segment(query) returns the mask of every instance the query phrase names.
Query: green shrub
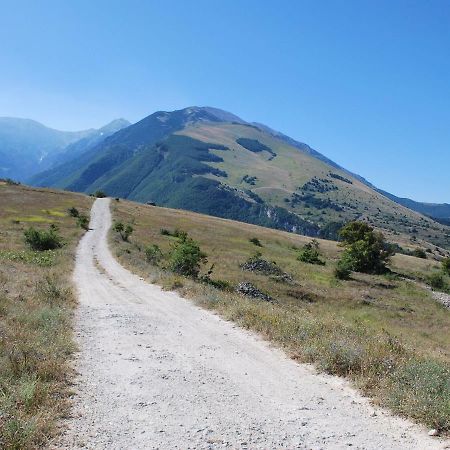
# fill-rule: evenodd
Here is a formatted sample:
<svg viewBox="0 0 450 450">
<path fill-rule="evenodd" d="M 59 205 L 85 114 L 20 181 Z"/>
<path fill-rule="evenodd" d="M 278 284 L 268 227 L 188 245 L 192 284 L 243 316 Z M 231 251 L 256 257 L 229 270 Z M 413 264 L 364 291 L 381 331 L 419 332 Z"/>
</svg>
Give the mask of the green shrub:
<svg viewBox="0 0 450 450">
<path fill-rule="evenodd" d="M 187 232 L 178 228 L 176 228 L 173 232 L 165 228 L 161 228 L 160 230 L 160 234 L 162 235 L 175 237 L 183 240 L 184 239 L 188 236 Z"/>
<path fill-rule="evenodd" d="M 386 265 L 389 261 L 390 256 L 394 254 L 392 247 L 386 243 L 383 234 L 379 232 L 375 232 L 372 227 L 363 222 L 350 222 L 341 229 L 340 234 L 343 244 L 346 248 L 341 258 L 342 264 L 351 270 L 359 272 L 380 274 L 387 271 Z"/>
<path fill-rule="evenodd" d="M 146 247 L 144 251 L 145 255 L 146 261 L 152 264 L 156 265 L 159 263 L 163 256 L 163 254 L 161 250 L 158 245 L 154 244 L 150 245 L 150 246 Z"/>
<path fill-rule="evenodd" d="M 183 230 L 176 228 L 172 235 L 173 236 L 178 238 L 182 240 L 185 240 L 187 238 L 188 234 Z"/>
<path fill-rule="evenodd" d="M 262 247 L 262 245 L 259 239 L 255 237 L 249 239 L 249 242 L 255 245 L 255 246 Z"/>
<path fill-rule="evenodd" d="M 128 241 L 129 236 L 131 235 L 134 230 L 132 226 L 129 224 L 125 225 L 121 222 L 116 222 L 113 227 L 113 230 L 119 233 L 123 241 Z"/>
<path fill-rule="evenodd" d="M 107 197 L 106 193 L 102 192 L 104 191 L 98 190 L 94 193 L 95 198 L 96 197 L 99 198 L 103 198 Z"/>
<path fill-rule="evenodd" d="M 338 263 L 334 270 L 334 274 L 335 278 L 342 280 L 347 280 L 350 278 L 351 270 L 348 265 L 345 261 L 342 260 L 338 262 Z"/>
<path fill-rule="evenodd" d="M 413 256 L 419 258 L 426 259 L 427 257 L 426 253 L 423 249 L 417 248 L 411 252 L 412 257 Z"/>
<path fill-rule="evenodd" d="M 297 258 L 300 261 L 311 264 L 321 265 L 325 265 L 325 261 L 320 259 L 319 247 L 319 243 L 314 239 L 312 241 L 304 245 L 304 246 L 300 251 Z"/>
<path fill-rule="evenodd" d="M 428 276 L 427 279 L 428 284 L 433 288 L 438 289 L 444 289 L 445 287 L 445 282 L 444 278 L 442 274 L 437 272 Z"/>
<path fill-rule="evenodd" d="M 198 243 L 186 235 L 184 236 L 176 243 L 172 247 L 169 258 L 169 263 L 168 268 L 174 272 L 182 275 L 196 278 L 199 272 L 201 263 L 206 263 L 207 259 L 205 254 L 200 250 Z"/>
<path fill-rule="evenodd" d="M 79 217 L 79 212 L 77 208 L 73 207 L 72 207 L 68 209 L 68 212 L 71 217 L 75 217 L 75 218 Z"/>
<path fill-rule="evenodd" d="M 442 269 L 445 274 L 450 275 L 450 257 L 448 257 L 442 260 Z"/>
<path fill-rule="evenodd" d="M 57 248 L 61 248 L 63 245 L 62 237 L 57 234 L 58 230 L 56 226 L 52 224 L 49 228 L 49 230 L 38 230 L 32 227 L 31 227 L 24 231 L 25 242 L 29 245 L 31 249 L 39 251 L 52 250 Z"/>
<path fill-rule="evenodd" d="M 79 215 L 77 219 L 77 225 L 87 231 L 89 228 L 89 220 L 88 216 L 84 215 Z"/>
</svg>

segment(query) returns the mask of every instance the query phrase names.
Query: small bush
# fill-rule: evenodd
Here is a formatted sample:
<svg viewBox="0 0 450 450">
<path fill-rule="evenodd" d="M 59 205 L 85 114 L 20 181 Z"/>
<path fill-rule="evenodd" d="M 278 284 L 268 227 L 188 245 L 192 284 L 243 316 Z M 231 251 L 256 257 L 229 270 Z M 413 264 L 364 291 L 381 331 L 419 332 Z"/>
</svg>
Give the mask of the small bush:
<svg viewBox="0 0 450 450">
<path fill-rule="evenodd" d="M 450 275 L 450 257 L 446 257 L 448 258 L 443 259 L 442 264 L 442 269 L 445 274 Z"/>
<path fill-rule="evenodd" d="M 186 239 L 188 235 L 186 231 L 176 228 L 172 235 L 174 237 L 176 237 L 182 240 L 186 240 Z"/>
<path fill-rule="evenodd" d="M 106 193 L 102 192 L 104 191 L 98 190 L 94 193 L 94 196 L 97 198 L 103 198 L 107 197 Z"/>
<path fill-rule="evenodd" d="M 415 257 L 424 259 L 428 259 L 427 258 L 426 252 L 423 249 L 417 248 L 413 250 L 411 254 Z"/>
<path fill-rule="evenodd" d="M 249 239 L 249 242 L 255 245 L 255 246 L 262 247 L 262 245 L 259 239 L 255 237 Z"/>
<path fill-rule="evenodd" d="M 77 208 L 73 207 L 72 207 L 68 209 L 68 212 L 70 216 L 75 218 L 79 217 L 79 212 Z"/>
<path fill-rule="evenodd" d="M 297 258 L 300 261 L 311 264 L 321 265 L 325 265 L 325 261 L 320 259 L 319 244 L 315 239 L 310 242 L 304 245 L 303 249 L 301 249 Z"/>
<path fill-rule="evenodd" d="M 158 245 L 154 244 L 150 245 L 150 246 L 146 247 L 144 251 L 145 255 L 146 261 L 152 264 L 156 265 L 159 263 L 163 256 L 163 254 L 161 250 Z"/>
<path fill-rule="evenodd" d="M 173 232 L 165 228 L 161 228 L 160 230 L 160 234 L 165 236 L 169 236 L 178 238 L 182 240 L 188 237 L 188 233 L 183 230 L 176 228 Z"/>
<path fill-rule="evenodd" d="M 197 242 L 187 236 L 186 236 L 178 240 L 180 241 L 173 245 L 169 258 L 169 263 L 168 268 L 178 274 L 195 278 L 197 277 L 200 269 L 200 264 L 206 263 L 207 259 L 206 255 L 201 251 Z"/>
<path fill-rule="evenodd" d="M 79 215 L 77 219 L 77 225 L 86 231 L 89 230 L 89 220 L 88 216 L 84 215 Z"/>
<path fill-rule="evenodd" d="M 121 222 L 116 222 L 113 227 L 113 230 L 119 233 L 123 241 L 128 241 L 129 237 L 132 233 L 134 231 L 133 227 L 129 224 L 125 225 Z"/>
<path fill-rule="evenodd" d="M 32 227 L 28 228 L 24 233 L 25 241 L 33 250 L 40 251 L 51 250 L 63 247 L 62 237 L 57 234 L 58 228 L 52 224 L 49 228 L 49 230 L 38 230 Z"/>
<path fill-rule="evenodd" d="M 346 265 L 345 261 L 340 260 L 334 270 L 334 277 L 340 280 L 347 280 L 350 278 L 351 270 L 347 264 Z"/>
<path fill-rule="evenodd" d="M 443 275 L 440 273 L 433 273 L 427 277 L 427 281 L 430 286 L 435 289 L 444 289 L 445 287 L 445 281 Z"/>
</svg>

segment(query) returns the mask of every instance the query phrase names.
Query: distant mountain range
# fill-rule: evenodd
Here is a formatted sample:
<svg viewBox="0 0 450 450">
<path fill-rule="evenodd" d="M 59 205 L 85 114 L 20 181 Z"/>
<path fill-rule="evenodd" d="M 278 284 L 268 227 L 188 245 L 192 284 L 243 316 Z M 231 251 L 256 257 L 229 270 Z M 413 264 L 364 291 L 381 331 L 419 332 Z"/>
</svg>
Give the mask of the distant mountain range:
<svg viewBox="0 0 450 450">
<path fill-rule="evenodd" d="M 446 219 L 450 220 L 450 204 L 445 203 L 443 204 L 431 203 L 419 202 L 406 198 L 401 198 L 382 190 L 378 189 L 378 193 L 379 192 L 397 203 L 402 205 L 408 208 L 421 213 L 430 217 L 438 219 Z"/>
<path fill-rule="evenodd" d="M 77 156 L 77 151 L 82 151 L 122 128 L 131 124 L 123 119 L 116 120 L 98 130 L 92 129 L 75 132 L 61 131 L 49 128 L 33 120 L 16 118 L 0 117 L 0 177 L 9 177 L 20 181 L 24 181 L 33 175 L 69 158 Z"/>
<path fill-rule="evenodd" d="M 30 177 L 29 182 L 34 185 L 53 187 L 89 193 L 102 189 L 109 195 L 144 202 L 151 201 L 163 206 L 186 209 L 226 218 L 234 219 L 309 235 L 335 239 L 339 225 L 350 220 L 365 220 L 395 236 L 402 236 L 406 245 L 415 246 L 421 242 L 450 248 L 450 229 L 423 215 L 438 215 L 445 221 L 448 205 L 435 205 L 430 209 L 426 209 L 429 205 L 398 198 L 388 193 L 378 190 L 363 178 L 348 171 L 307 145 L 297 141 L 262 124 L 246 122 L 234 114 L 212 107 L 190 107 L 172 112 L 159 111 L 132 125 L 124 121 L 114 122 L 108 131 L 90 130 L 78 138 L 53 153 L 46 170 Z"/>
</svg>

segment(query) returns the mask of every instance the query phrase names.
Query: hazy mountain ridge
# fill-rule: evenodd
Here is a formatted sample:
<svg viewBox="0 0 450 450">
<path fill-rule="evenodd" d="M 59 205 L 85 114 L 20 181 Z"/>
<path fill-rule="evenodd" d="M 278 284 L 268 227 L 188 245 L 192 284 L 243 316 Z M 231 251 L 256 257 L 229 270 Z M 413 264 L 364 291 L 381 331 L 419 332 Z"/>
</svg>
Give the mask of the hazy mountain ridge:
<svg viewBox="0 0 450 450">
<path fill-rule="evenodd" d="M 64 154 L 69 147 L 80 141 L 87 143 L 91 140 L 97 139 L 101 132 L 110 134 L 118 130 L 118 126 L 126 126 L 130 124 L 122 119 L 113 122 L 100 130 L 91 129 L 79 131 L 62 131 L 50 128 L 36 121 L 29 119 L 0 117 L 0 176 L 25 181 L 36 173 L 41 171 L 60 161 L 60 155 Z"/>
<path fill-rule="evenodd" d="M 415 211 L 433 218 L 440 219 L 450 219 L 450 204 L 446 203 L 441 204 L 435 203 L 418 202 L 407 198 L 401 198 L 380 189 L 377 189 L 377 191 L 395 202 Z"/>
</svg>

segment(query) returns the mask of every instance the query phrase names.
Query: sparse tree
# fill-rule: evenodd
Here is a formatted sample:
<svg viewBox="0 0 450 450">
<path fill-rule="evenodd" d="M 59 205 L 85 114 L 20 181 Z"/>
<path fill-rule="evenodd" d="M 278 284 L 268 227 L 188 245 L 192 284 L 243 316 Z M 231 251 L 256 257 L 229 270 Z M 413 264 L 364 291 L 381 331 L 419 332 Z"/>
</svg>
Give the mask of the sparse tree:
<svg viewBox="0 0 450 450">
<path fill-rule="evenodd" d="M 176 273 L 195 278 L 199 276 L 200 264 L 207 262 L 207 256 L 200 249 L 198 243 L 186 235 L 182 235 L 178 242 L 173 245 L 170 253 L 169 262 L 169 269 Z"/>
<path fill-rule="evenodd" d="M 132 226 L 129 224 L 125 225 L 121 222 L 116 222 L 113 227 L 113 230 L 119 233 L 123 241 L 128 241 L 129 236 L 131 235 L 134 230 Z"/>
</svg>

